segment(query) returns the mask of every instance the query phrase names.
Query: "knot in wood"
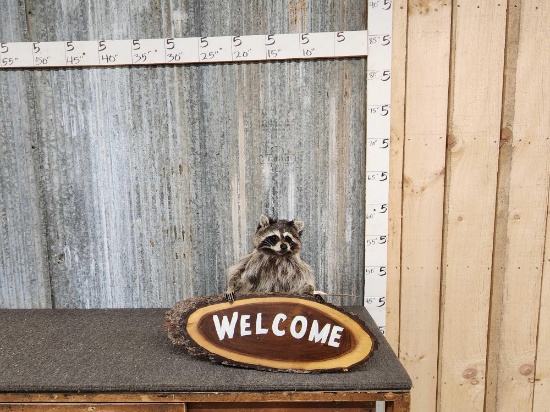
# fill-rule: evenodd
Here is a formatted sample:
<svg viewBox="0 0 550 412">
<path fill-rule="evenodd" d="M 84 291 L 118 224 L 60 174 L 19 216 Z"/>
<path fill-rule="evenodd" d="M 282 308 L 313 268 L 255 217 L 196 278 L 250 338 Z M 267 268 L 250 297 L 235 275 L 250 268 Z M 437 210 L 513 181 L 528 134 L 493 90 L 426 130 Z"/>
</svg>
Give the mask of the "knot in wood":
<svg viewBox="0 0 550 412">
<path fill-rule="evenodd" d="M 466 379 L 470 379 L 474 378 L 477 374 L 477 370 L 473 368 L 468 368 L 462 372 L 462 377 Z"/>
<path fill-rule="evenodd" d="M 521 366 L 519 370 L 520 374 L 524 375 L 525 376 L 531 375 L 534 371 L 534 367 L 533 365 L 525 364 Z"/>
</svg>

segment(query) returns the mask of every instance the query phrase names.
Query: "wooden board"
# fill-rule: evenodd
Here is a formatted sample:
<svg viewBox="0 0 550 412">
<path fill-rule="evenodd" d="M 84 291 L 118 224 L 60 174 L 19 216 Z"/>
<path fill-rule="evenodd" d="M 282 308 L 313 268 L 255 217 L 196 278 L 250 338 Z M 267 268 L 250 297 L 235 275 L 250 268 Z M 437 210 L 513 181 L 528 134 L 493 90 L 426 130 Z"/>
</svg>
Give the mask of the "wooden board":
<svg viewBox="0 0 550 412">
<path fill-rule="evenodd" d="M 499 169 L 499 185 L 496 226 L 496 239 L 492 291 L 490 343 L 488 357 L 487 395 L 486 410 L 519 411 L 531 411 L 533 406 L 534 376 L 545 235 L 548 203 L 548 191 L 550 168 L 550 117 L 548 107 L 548 99 L 550 95 L 550 83 L 547 64 L 549 47 L 548 28 L 550 21 L 550 10 L 545 0 L 517 4 L 509 8 L 508 45 L 518 44 L 507 53 L 502 140 Z"/>
<path fill-rule="evenodd" d="M 390 134 L 390 179 L 388 213 L 388 233 L 387 299 L 386 330 L 385 336 L 395 352 L 399 354 L 400 301 L 401 287 L 401 244 L 403 169 L 403 153 L 405 137 L 405 83 L 407 44 L 407 0 L 393 0 L 392 64 L 391 119 Z"/>
<path fill-rule="evenodd" d="M 536 360 L 534 381 L 533 412 L 544 412 L 550 404 L 550 391 L 547 389 L 550 382 L 550 345 L 548 344 L 550 341 L 550 315 L 550 238 L 547 233 L 550 233 L 550 220 L 547 216 L 545 253 L 543 267 L 544 267 L 541 291 L 541 299 L 538 326 Z"/>
<path fill-rule="evenodd" d="M 74 406 L 75 410 L 79 410 L 75 403 L 81 403 L 82 407 L 88 408 L 105 405 L 109 406 L 115 403 L 123 408 L 132 405 L 143 406 L 143 410 L 148 411 L 155 407 L 159 410 L 181 410 L 183 405 L 189 410 L 205 411 L 212 410 L 257 410 L 261 408 L 268 410 L 280 410 L 284 407 L 290 410 L 310 410 L 314 409 L 347 410 L 360 410 L 364 412 L 374 412 L 375 406 L 375 400 L 386 400 L 389 411 L 398 412 L 409 412 L 410 398 L 409 393 L 381 392 L 293 392 L 256 393 L 250 392 L 216 393 L 179 393 L 175 392 L 153 393 L 102 393 L 88 394 L 82 393 L 64 394 L 58 393 L 4 394 L 0 393 L 0 403 L 0 407 L 9 405 L 14 408 L 29 407 L 22 410 L 40 411 L 57 410 L 64 405 Z M 61 405 L 55 403 L 62 401 Z"/>
<path fill-rule="evenodd" d="M 438 406 L 441 411 L 452 410 L 458 405 L 466 411 L 483 411 L 484 403 L 486 360 L 494 227 L 496 191 L 486 189 L 496 187 L 500 136 L 500 126 L 506 16 L 506 6 L 499 0 L 479 2 L 462 2 L 453 6 L 453 38 L 446 166 L 444 239 L 441 300 Z"/>
<path fill-rule="evenodd" d="M 18 404 L 4 404 L 0 403 L 0 411 L 21 412 L 112 412 L 185 412 L 187 409 L 185 404 L 153 403 L 98 403 L 94 404 L 76 403 L 64 403 L 56 404 L 52 403 Z"/>
<path fill-rule="evenodd" d="M 272 371 L 307 372 L 345 371 L 366 361 L 377 347 L 377 341 L 361 320 L 337 307 L 319 302 L 315 299 L 290 295 L 262 294 L 239 295 L 237 301 L 230 303 L 221 295 L 192 298 L 179 302 L 166 313 L 164 327 L 172 343 L 183 347 L 190 355 L 204 357 L 221 364 Z"/>
<path fill-rule="evenodd" d="M 378 391 L 368 392 L 338 391 L 327 392 L 315 391 L 277 391 L 275 392 L 154 392 L 98 393 L 0 393 L 0 402 L 9 403 L 52 403 L 61 401 L 65 402 L 84 403 L 178 403 L 186 402 L 191 403 L 248 403 L 259 402 L 263 403 L 290 402 L 361 402 L 388 401 L 403 404 L 409 401 L 409 392 L 382 392 Z"/>
<path fill-rule="evenodd" d="M 440 285 L 446 137 L 447 127 L 447 104 L 449 80 L 451 9 L 450 2 L 430 1 L 409 1 L 407 60 L 406 112 L 403 176 L 403 200 L 401 298 L 400 337 L 399 356 L 413 381 L 411 410 L 424 412 L 435 411 L 436 403 Z"/>
<path fill-rule="evenodd" d="M 292 402 L 278 402 L 276 403 L 234 403 L 230 404 L 210 403 L 192 403 L 187 405 L 187 411 L 213 412 L 217 411 L 232 412 L 271 412 L 275 411 L 282 412 L 309 412 L 313 410 L 317 411 L 360 412 L 376 412 L 375 402 L 354 402 L 350 403 L 336 402 L 329 403 L 313 402 L 308 403 Z"/>
</svg>

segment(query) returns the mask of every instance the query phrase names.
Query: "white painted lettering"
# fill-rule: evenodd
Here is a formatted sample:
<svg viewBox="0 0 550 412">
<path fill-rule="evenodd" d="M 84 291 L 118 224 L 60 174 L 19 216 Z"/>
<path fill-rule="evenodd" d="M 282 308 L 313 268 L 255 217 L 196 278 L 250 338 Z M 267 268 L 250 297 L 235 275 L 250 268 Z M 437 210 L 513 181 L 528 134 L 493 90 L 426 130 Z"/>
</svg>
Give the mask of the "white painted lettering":
<svg viewBox="0 0 550 412">
<path fill-rule="evenodd" d="M 265 328 L 262 328 L 262 313 L 258 313 L 256 319 L 256 334 L 258 335 L 263 334 L 267 334 L 269 330 L 270 329 Z"/>
<path fill-rule="evenodd" d="M 221 323 L 217 315 L 213 315 L 213 319 L 216 330 L 220 341 L 224 339 L 227 333 L 228 339 L 232 339 L 234 334 L 236 323 L 237 325 L 238 312 L 234 312 L 230 323 L 227 316 L 223 316 Z"/>
<path fill-rule="evenodd" d="M 332 347 L 340 348 L 343 327 L 334 325 L 327 323 L 320 329 L 319 320 L 313 320 L 310 325 L 307 316 L 298 315 L 293 317 L 289 329 L 291 335 L 296 339 L 301 339 L 307 335 L 310 342 L 326 344 Z M 233 339 L 238 321 L 240 328 L 240 336 L 249 336 L 254 333 L 257 335 L 265 335 L 269 333 L 270 329 L 263 327 L 262 320 L 263 313 L 256 313 L 256 324 L 254 330 L 251 324 L 251 318 L 253 315 L 247 314 L 239 315 L 239 312 L 233 312 L 231 318 L 225 314 L 221 319 L 219 315 L 213 315 L 213 322 L 220 342 L 226 338 Z M 274 318 L 271 326 L 271 332 L 276 336 L 281 337 L 285 335 L 286 331 L 283 324 L 288 318 L 286 314 L 282 313 L 278 313 Z"/>
<path fill-rule="evenodd" d="M 308 340 L 311 341 L 315 340 L 315 343 L 321 342 L 321 343 L 325 344 L 328 338 L 331 327 L 331 326 L 332 325 L 327 323 L 319 332 L 319 325 L 317 320 L 314 320 L 312 324 Z"/>
<path fill-rule="evenodd" d="M 250 315 L 242 315 L 240 321 L 240 335 L 242 336 L 251 335 L 252 333 L 250 329 L 250 323 L 247 321 L 250 319 Z"/>
<path fill-rule="evenodd" d="M 345 329 L 343 327 L 337 326 L 335 325 L 332 329 L 328 345 L 334 347 L 339 347 L 341 343 L 336 341 L 340 339 L 341 336 L 341 332 Z"/>
<path fill-rule="evenodd" d="M 281 336 L 285 335 L 285 331 L 279 329 L 279 323 L 282 321 L 286 320 L 287 316 L 284 314 L 280 313 L 275 316 L 275 317 L 272 324 L 272 329 L 273 333 L 277 336 Z"/>
<path fill-rule="evenodd" d="M 296 316 L 292 321 L 291 323 L 290 330 L 292 336 L 297 339 L 300 339 L 306 334 L 308 321 L 306 317 L 304 316 Z M 301 331 L 297 332 L 296 327 L 299 322 L 301 325 L 300 330 Z"/>
</svg>

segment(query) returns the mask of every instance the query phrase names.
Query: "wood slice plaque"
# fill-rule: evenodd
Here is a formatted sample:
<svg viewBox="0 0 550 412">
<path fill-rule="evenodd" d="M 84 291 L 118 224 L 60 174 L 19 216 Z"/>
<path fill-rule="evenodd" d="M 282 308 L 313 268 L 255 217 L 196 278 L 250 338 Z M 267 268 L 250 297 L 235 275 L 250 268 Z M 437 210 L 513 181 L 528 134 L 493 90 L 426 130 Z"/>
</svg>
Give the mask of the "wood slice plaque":
<svg viewBox="0 0 550 412">
<path fill-rule="evenodd" d="M 261 293 L 257 294 L 240 295 L 234 303 L 227 302 L 222 295 L 193 298 L 179 302 L 165 314 L 164 328 L 173 344 L 184 348 L 189 354 L 207 358 L 214 362 L 234 366 L 274 371 L 311 372 L 345 371 L 366 361 L 377 347 L 377 340 L 360 319 L 332 305 L 318 302 L 313 298 L 291 295 Z"/>
</svg>

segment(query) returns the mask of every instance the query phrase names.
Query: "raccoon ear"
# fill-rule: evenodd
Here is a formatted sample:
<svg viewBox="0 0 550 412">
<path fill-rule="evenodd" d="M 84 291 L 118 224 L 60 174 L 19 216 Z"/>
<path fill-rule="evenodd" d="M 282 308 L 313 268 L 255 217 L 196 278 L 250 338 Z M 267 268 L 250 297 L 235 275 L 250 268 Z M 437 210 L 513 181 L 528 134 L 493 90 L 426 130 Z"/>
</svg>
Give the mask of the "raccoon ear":
<svg viewBox="0 0 550 412">
<path fill-rule="evenodd" d="M 270 220 L 267 216 L 263 215 L 261 215 L 259 224 L 258 229 L 263 228 L 264 228 L 270 225 Z"/>
<path fill-rule="evenodd" d="M 296 230 L 298 233 L 302 232 L 302 231 L 304 227 L 304 223 L 305 222 L 296 220 L 292 222 L 293 226 Z"/>
</svg>

